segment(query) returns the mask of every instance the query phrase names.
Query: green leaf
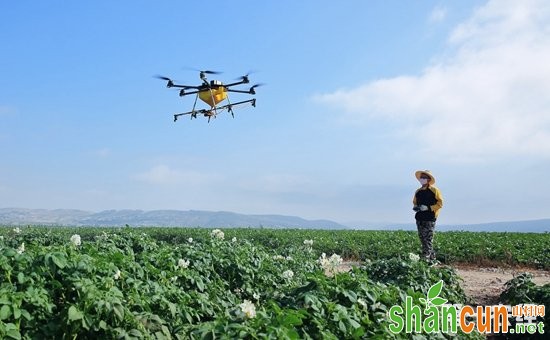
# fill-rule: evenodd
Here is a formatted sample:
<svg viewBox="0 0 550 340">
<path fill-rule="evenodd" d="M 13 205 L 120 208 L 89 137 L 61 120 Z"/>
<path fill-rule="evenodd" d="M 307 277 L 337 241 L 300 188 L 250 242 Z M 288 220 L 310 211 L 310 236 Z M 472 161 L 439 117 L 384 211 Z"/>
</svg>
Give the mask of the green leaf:
<svg viewBox="0 0 550 340">
<path fill-rule="evenodd" d="M 362 337 L 365 333 L 365 331 L 363 327 L 359 327 L 355 329 L 352 336 L 357 339 Z"/>
<path fill-rule="evenodd" d="M 195 281 L 196 284 L 198 289 L 199 289 L 199 291 L 203 292 L 205 288 L 205 286 L 203 281 L 199 276 Z"/>
<path fill-rule="evenodd" d="M 0 320 L 4 320 L 8 319 L 11 315 L 11 309 L 9 305 L 3 305 L 0 309 Z"/>
<path fill-rule="evenodd" d="M 284 317 L 283 321 L 283 325 L 289 327 L 300 325 L 302 324 L 302 320 L 299 316 L 294 313 L 290 313 L 292 314 L 286 314 Z"/>
<path fill-rule="evenodd" d="M 9 248 L 4 251 L 4 255 L 7 257 L 14 257 L 17 253 L 15 249 L 13 249 Z"/>
<path fill-rule="evenodd" d="M 118 319 L 121 321 L 124 319 L 124 307 L 120 304 L 114 304 L 113 307 L 114 312 Z"/>
<path fill-rule="evenodd" d="M 431 299 L 431 304 L 435 306 L 439 306 L 445 304 L 448 300 L 443 298 L 437 297 L 432 300 Z"/>
<path fill-rule="evenodd" d="M 427 295 L 428 300 L 431 300 L 435 298 L 441 293 L 443 285 L 443 280 L 440 280 L 440 281 L 430 287 L 430 288 Z"/>
<path fill-rule="evenodd" d="M 32 317 L 28 311 L 24 309 L 21 310 L 21 315 L 28 321 L 32 320 Z"/>
<path fill-rule="evenodd" d="M 69 309 L 68 314 L 69 321 L 73 321 L 82 319 L 83 317 L 83 316 L 82 312 L 78 310 L 75 306 L 71 306 Z"/>
<path fill-rule="evenodd" d="M 349 319 L 350 325 L 355 329 L 360 328 L 361 326 L 358 322 L 352 319 Z"/>
<path fill-rule="evenodd" d="M 347 331 L 347 329 L 343 321 L 341 319 L 338 323 L 338 324 L 340 331 L 342 331 L 344 333 L 348 332 Z"/>
<path fill-rule="evenodd" d="M 143 338 L 143 334 L 138 330 L 136 329 L 132 329 L 128 332 L 128 336 L 129 335 L 135 338 L 139 339 Z"/>
<path fill-rule="evenodd" d="M 176 316 L 177 310 L 176 305 L 174 303 L 168 302 L 168 306 L 170 311 L 173 318 Z"/>
<path fill-rule="evenodd" d="M 193 319 L 191 315 L 186 311 L 185 310 L 184 315 L 187 321 L 191 324 L 193 323 Z"/>
<path fill-rule="evenodd" d="M 357 299 L 357 294 L 355 292 L 351 291 L 342 291 L 343 295 L 349 299 L 351 303 L 356 303 Z"/>
<path fill-rule="evenodd" d="M 51 258 L 54 264 L 61 269 L 65 268 L 67 265 L 67 260 L 63 253 L 59 252 L 58 252 L 51 254 Z"/>
<path fill-rule="evenodd" d="M 17 340 L 21 339 L 21 335 L 19 331 L 20 330 L 14 329 L 10 329 L 12 330 L 7 331 L 6 336 L 9 338 L 13 339 L 17 339 Z"/>
<path fill-rule="evenodd" d="M 13 315 L 16 320 L 20 318 L 21 316 L 21 311 L 18 307 L 14 306 L 12 306 L 13 310 Z"/>
</svg>

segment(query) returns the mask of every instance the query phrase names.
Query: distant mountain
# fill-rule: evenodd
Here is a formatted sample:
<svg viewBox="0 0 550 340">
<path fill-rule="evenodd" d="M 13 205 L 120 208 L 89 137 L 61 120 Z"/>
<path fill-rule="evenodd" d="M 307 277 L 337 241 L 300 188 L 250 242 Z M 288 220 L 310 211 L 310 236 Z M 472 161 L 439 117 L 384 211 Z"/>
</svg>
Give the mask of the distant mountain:
<svg viewBox="0 0 550 340">
<path fill-rule="evenodd" d="M 504 222 L 499 222 L 464 225 L 444 225 L 443 228 L 451 230 L 477 231 L 500 232 L 533 232 L 537 233 L 550 232 L 550 219 L 541 219 L 537 220 L 516 221 Z"/>
<path fill-rule="evenodd" d="M 98 212 L 91 212 L 79 210 L 70 210 L 60 209 L 56 210 L 9 208 L 0 208 L 0 225 L 23 225 L 28 224 L 43 225 L 100 226 L 123 226 L 127 224 L 133 226 L 167 226 L 206 227 L 246 227 L 287 228 L 332 229 L 344 229 L 348 227 L 329 220 L 307 220 L 299 217 L 279 215 L 248 215 L 222 211 L 218 212 L 205 211 L 157 210 L 150 211 L 136 210 L 109 210 Z"/>
<path fill-rule="evenodd" d="M 208 228 L 221 227 L 245 227 L 325 229 L 406 230 L 416 230 L 415 224 L 377 223 L 357 222 L 341 224 L 330 220 L 307 220 L 296 216 L 274 215 L 249 215 L 220 211 L 216 212 L 210 211 L 155 210 L 151 211 L 135 210 L 109 210 L 98 212 L 92 212 L 80 210 L 60 209 L 52 210 L 40 209 L 0 208 L 0 225 L 27 225 L 96 226 L 123 226 L 127 224 L 133 226 L 165 226 L 204 227 Z M 451 225 L 437 225 L 436 230 L 441 231 L 461 230 L 468 231 L 509 232 L 533 232 L 537 233 L 550 232 L 550 219 L 542 219 L 538 220 L 501 222 L 477 224 Z"/>
<path fill-rule="evenodd" d="M 539 233 L 550 232 L 550 219 L 540 219 L 538 220 L 512 221 L 475 224 L 446 224 L 436 225 L 436 230 L 441 231 L 463 231 L 504 232 L 528 232 Z M 357 226 L 353 229 L 402 230 L 416 230 L 416 225 L 413 223 L 381 223 L 377 224 L 369 223 L 363 223 L 355 222 L 355 224 L 345 223 L 349 226 Z"/>
</svg>

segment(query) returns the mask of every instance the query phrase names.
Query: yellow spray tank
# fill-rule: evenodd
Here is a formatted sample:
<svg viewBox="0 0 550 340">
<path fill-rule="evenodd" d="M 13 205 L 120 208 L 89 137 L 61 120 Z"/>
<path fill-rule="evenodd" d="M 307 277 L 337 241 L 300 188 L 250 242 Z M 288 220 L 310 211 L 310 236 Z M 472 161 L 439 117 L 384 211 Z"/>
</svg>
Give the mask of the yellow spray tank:
<svg viewBox="0 0 550 340">
<path fill-rule="evenodd" d="M 227 90 L 220 81 L 214 80 L 210 82 L 210 87 L 204 90 L 199 91 L 198 95 L 201 100 L 206 103 L 212 107 L 215 107 L 219 103 L 226 99 L 227 99 Z"/>
</svg>

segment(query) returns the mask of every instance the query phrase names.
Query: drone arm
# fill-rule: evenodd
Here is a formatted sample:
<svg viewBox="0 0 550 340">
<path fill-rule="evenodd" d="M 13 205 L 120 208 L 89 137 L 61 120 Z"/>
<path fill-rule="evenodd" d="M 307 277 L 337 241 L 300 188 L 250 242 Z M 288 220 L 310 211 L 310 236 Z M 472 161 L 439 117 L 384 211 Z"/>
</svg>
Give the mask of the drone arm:
<svg viewBox="0 0 550 340">
<path fill-rule="evenodd" d="M 251 99 L 233 103 L 218 107 L 214 108 L 217 110 L 221 110 L 219 111 L 226 109 L 231 113 L 233 114 L 232 109 L 235 106 L 250 103 L 254 108 L 256 105 L 256 99 L 254 98 L 255 99 Z M 174 114 L 174 122 L 177 121 L 178 117 L 182 116 L 183 115 L 191 115 L 191 118 L 196 118 L 197 114 L 202 114 L 206 116 L 210 119 L 212 115 L 207 113 L 211 112 L 211 111 L 204 109 L 200 109 L 202 110 L 197 110 L 181 113 Z"/>
<path fill-rule="evenodd" d="M 173 83 L 169 85 L 171 86 L 166 86 L 170 88 L 174 88 L 191 89 L 196 89 L 200 88 L 197 86 L 193 86 L 185 85 L 173 84 Z"/>
<path fill-rule="evenodd" d="M 248 103 L 251 103 L 255 108 L 256 99 L 248 99 L 250 100 L 246 100 L 229 104 L 219 107 L 217 107 L 218 110 L 229 109 L 233 109 L 231 108 L 237 105 L 240 105 Z"/>
<path fill-rule="evenodd" d="M 242 93 L 251 94 L 255 94 L 253 93 L 249 90 L 239 90 L 227 89 L 228 92 Z"/>
<path fill-rule="evenodd" d="M 167 87 L 172 88 L 188 88 L 188 86 L 182 85 L 173 84 L 169 84 L 168 86 L 167 84 Z"/>
<path fill-rule="evenodd" d="M 192 94 L 196 94 L 200 92 L 200 91 L 196 90 L 198 91 L 186 92 L 185 93 L 185 89 L 181 89 L 183 90 L 180 90 L 179 95 L 181 97 Z"/>
<path fill-rule="evenodd" d="M 176 121 L 178 117 L 183 115 L 187 115 L 191 114 L 194 118 L 197 114 L 203 114 L 207 113 L 207 110 L 203 109 L 199 110 L 198 110 L 181 113 L 174 114 L 174 121 Z"/>
<path fill-rule="evenodd" d="M 228 87 L 244 84 L 250 83 L 249 82 L 249 81 L 242 80 L 240 81 L 228 84 L 223 85 L 227 88 Z"/>
</svg>

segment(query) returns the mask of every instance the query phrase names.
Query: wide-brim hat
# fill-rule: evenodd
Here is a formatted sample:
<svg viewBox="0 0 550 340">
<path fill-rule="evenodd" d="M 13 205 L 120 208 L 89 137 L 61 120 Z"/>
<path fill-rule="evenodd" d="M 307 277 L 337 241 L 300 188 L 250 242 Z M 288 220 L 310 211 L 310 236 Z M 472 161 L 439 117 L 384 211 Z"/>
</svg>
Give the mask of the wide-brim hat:
<svg viewBox="0 0 550 340">
<path fill-rule="evenodd" d="M 421 175 L 424 174 L 430 177 L 428 184 L 432 185 L 435 184 L 436 180 L 433 174 L 428 170 L 419 170 L 415 172 L 415 175 L 418 180 L 420 180 Z"/>
</svg>

